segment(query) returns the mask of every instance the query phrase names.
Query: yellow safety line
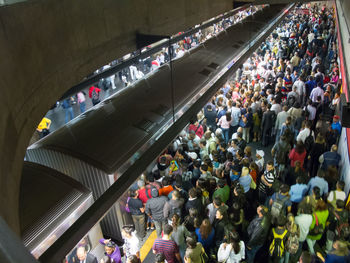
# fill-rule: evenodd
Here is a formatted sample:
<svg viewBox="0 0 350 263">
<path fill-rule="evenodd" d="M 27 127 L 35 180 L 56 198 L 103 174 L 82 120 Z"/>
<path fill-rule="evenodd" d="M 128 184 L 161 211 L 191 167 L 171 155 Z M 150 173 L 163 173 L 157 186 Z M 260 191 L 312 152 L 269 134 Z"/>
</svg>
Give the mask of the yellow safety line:
<svg viewBox="0 0 350 263">
<path fill-rule="evenodd" d="M 140 257 L 142 263 L 147 256 L 151 249 L 153 245 L 155 240 L 157 237 L 156 231 L 153 231 L 149 236 L 146 241 L 143 245 L 140 250 Z"/>
</svg>

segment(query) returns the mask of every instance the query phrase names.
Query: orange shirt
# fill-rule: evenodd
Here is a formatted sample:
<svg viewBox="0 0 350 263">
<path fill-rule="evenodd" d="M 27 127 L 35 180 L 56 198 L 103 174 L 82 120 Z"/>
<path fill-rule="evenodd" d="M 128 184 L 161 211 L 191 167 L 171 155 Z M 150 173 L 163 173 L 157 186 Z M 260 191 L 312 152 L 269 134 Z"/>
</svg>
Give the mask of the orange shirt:
<svg viewBox="0 0 350 263">
<path fill-rule="evenodd" d="M 159 190 L 159 195 L 168 196 L 170 192 L 172 192 L 174 190 L 172 186 L 170 185 L 166 186 L 165 186 L 160 189 Z"/>
</svg>

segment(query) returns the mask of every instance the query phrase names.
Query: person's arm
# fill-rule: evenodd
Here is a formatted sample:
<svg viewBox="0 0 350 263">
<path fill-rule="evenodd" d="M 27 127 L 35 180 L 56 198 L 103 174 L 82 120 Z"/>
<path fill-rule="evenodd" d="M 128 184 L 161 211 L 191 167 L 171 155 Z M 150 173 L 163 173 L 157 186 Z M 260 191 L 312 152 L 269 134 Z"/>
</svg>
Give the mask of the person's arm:
<svg viewBox="0 0 350 263">
<path fill-rule="evenodd" d="M 175 256 L 178 262 L 182 262 L 179 252 L 175 253 Z"/>
<path fill-rule="evenodd" d="M 217 251 L 217 256 L 218 262 L 225 262 L 229 257 L 231 250 L 231 245 L 230 245 L 226 243 L 222 243 L 219 248 L 218 253 Z"/>
<path fill-rule="evenodd" d="M 324 157 L 323 154 L 322 155 L 321 154 L 319 158 L 319 162 L 321 165 L 324 161 Z"/>
<path fill-rule="evenodd" d="M 169 202 L 166 202 L 163 209 L 163 215 L 166 220 L 169 216 L 170 208 Z"/>
<path fill-rule="evenodd" d="M 273 185 L 269 183 L 268 183 L 265 178 L 263 174 L 261 177 L 261 179 L 264 183 L 266 185 L 270 187 Z"/>
</svg>

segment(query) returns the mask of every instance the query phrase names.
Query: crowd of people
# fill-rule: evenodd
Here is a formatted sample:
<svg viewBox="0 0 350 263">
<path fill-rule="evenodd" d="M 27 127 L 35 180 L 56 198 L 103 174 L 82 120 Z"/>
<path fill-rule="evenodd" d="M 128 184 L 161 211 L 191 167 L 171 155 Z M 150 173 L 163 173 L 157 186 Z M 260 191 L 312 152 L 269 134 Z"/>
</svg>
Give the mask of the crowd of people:
<svg viewBox="0 0 350 263">
<path fill-rule="evenodd" d="M 308 6 L 308 14 L 303 14 L 297 10 L 292 11 L 234 76 L 224 85 L 191 123 L 158 158 L 153 169 L 147 173 L 130 188 L 125 208 L 131 215 L 134 225 L 124 227 L 122 232 L 125 242 L 123 246 L 126 262 L 135 263 L 140 261 L 139 244 L 146 238 L 146 231 L 156 229 L 157 237 L 152 247 L 157 263 L 165 262 L 172 263 L 179 262 L 192 263 L 223 262 L 231 263 L 244 262 L 349 262 L 350 258 L 348 248 L 350 232 L 348 216 L 347 196 L 344 190 L 345 184 L 339 176 L 340 157 L 337 146 L 342 129 L 338 114 L 340 95 L 339 70 L 337 60 L 337 48 L 333 11 L 325 6 L 315 4 Z M 121 255 L 118 247 L 112 240 L 100 240 L 106 249 L 106 261 L 121 263 Z"/>
</svg>

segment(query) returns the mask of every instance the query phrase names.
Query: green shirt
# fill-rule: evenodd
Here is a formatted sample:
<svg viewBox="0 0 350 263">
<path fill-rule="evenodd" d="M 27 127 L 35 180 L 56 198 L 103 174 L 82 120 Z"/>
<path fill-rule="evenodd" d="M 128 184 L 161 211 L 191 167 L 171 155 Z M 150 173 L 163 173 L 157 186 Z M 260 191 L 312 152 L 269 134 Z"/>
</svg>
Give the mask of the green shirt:
<svg viewBox="0 0 350 263">
<path fill-rule="evenodd" d="M 212 196 L 213 200 L 216 196 L 220 196 L 222 202 L 226 203 L 229 198 L 230 193 L 230 189 L 228 185 L 226 185 L 222 188 L 218 188 L 213 194 L 213 198 Z"/>
<path fill-rule="evenodd" d="M 316 224 L 316 222 L 315 213 L 316 213 L 318 220 L 318 224 L 323 226 L 324 230 L 325 229 L 326 223 L 327 220 L 329 215 L 329 211 L 327 210 L 323 210 L 325 211 L 316 211 L 312 214 L 313 220 L 312 218 L 312 223 L 310 227 L 310 231 L 314 228 Z M 306 237 L 312 240 L 320 240 L 322 236 L 322 234 L 314 235 L 310 235 L 310 233 L 309 231 L 309 235 Z"/>
</svg>

